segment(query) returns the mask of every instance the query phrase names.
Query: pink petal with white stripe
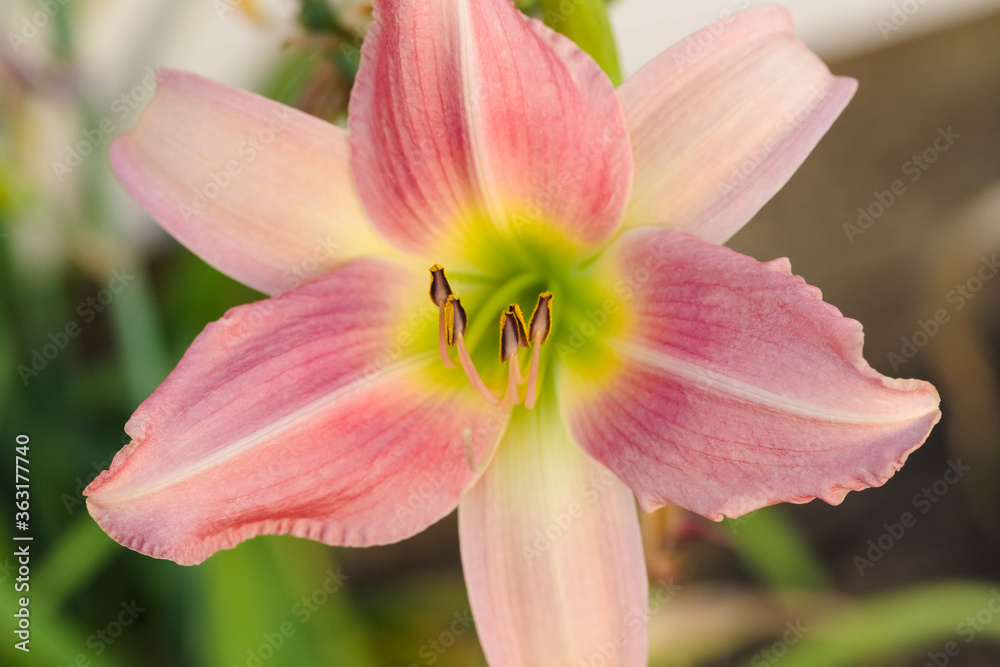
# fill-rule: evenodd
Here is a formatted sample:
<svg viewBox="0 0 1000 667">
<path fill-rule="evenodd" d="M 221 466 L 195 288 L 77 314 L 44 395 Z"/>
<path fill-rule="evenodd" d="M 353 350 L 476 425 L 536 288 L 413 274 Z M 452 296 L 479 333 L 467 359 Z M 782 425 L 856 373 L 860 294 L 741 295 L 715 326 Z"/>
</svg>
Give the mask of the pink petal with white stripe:
<svg viewBox="0 0 1000 667">
<path fill-rule="evenodd" d="M 560 378 L 560 396 L 574 435 L 583 447 L 612 470 L 634 491 L 647 510 L 668 504 L 679 505 L 716 520 L 780 502 L 803 503 L 817 497 L 837 505 L 849 491 L 883 485 L 924 440 L 940 416 L 938 392 L 927 382 L 886 378 L 875 371 L 862 359 L 862 326 L 822 300 L 819 291 L 791 273 L 787 259 L 765 264 L 675 230 L 643 229 L 625 233 L 602 261 L 607 281 L 619 281 L 624 324 L 621 335 L 604 340 L 616 364 L 600 378 L 573 371 Z"/>
<path fill-rule="evenodd" d="M 157 74 L 157 91 L 136 128 L 113 143 L 110 152 L 111 164 L 120 183 L 169 233 L 215 268 L 254 288 L 272 294 L 291 289 L 345 260 L 386 250 L 364 218 L 352 181 L 346 131 L 282 104 L 187 73 L 160 69 Z"/>
<path fill-rule="evenodd" d="M 427 301 L 425 276 L 383 260 L 363 259 L 340 266 L 316 281 L 272 299 L 236 308 L 199 335 L 174 371 L 125 426 L 133 440 L 86 490 L 88 509 L 100 526 L 116 541 L 141 553 L 190 565 L 256 535 L 286 533 L 335 545 L 362 546 L 395 542 L 419 532 L 454 509 L 460 495 L 474 479 L 462 449 L 468 432 L 479 456 L 503 430 L 507 415 L 490 409 L 469 387 L 442 377 L 434 341 L 437 312 Z"/>
<path fill-rule="evenodd" d="M 857 83 L 852 79 L 835 76 L 794 34 L 790 14 L 780 6 L 766 5 L 742 11 L 704 28 L 655 58 L 617 91 L 628 118 L 635 158 L 635 187 L 625 226 L 675 226 L 713 243 L 725 243 L 786 183 L 834 122 L 856 91 Z"/>
<path fill-rule="evenodd" d="M 647 663 L 647 616 L 648 590 L 636 507 L 632 494 L 612 473 L 583 453 L 569 437 L 552 396 L 547 396 L 533 412 L 517 411 L 492 465 L 460 502 L 459 523 L 463 566 L 479 637 L 491 667 L 542 667 L 601 664 L 607 667 L 644 667 Z"/>
<path fill-rule="evenodd" d="M 632 157 L 624 117 L 610 81 L 592 59 L 566 38 L 520 13 L 508 0 L 445 0 L 437 3 L 414 0 L 376 0 L 375 20 L 363 46 L 361 67 L 349 106 L 352 161 L 362 202 L 374 225 L 400 248 L 437 257 L 466 256 L 464 242 L 468 235 L 521 230 L 534 225 L 557 228 L 572 240 L 592 243 L 608 237 L 622 221 L 631 187 Z"/>
</svg>

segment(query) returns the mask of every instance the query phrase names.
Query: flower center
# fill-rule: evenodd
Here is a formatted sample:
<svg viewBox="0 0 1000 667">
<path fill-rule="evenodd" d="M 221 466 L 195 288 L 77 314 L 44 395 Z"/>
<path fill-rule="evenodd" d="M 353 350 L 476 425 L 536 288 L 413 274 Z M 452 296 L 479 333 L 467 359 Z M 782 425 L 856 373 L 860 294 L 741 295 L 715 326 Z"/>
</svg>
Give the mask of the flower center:
<svg viewBox="0 0 1000 667">
<path fill-rule="evenodd" d="M 450 369 L 455 367 L 450 357 L 449 348 L 455 347 L 460 364 L 471 385 L 492 405 L 512 406 L 521 403 L 519 386 L 526 385 L 524 403 L 526 408 L 533 409 L 537 399 L 538 375 L 541 347 L 548 337 L 552 327 L 552 308 L 553 294 L 547 291 L 540 294 L 529 322 L 527 325 L 518 304 L 510 303 L 500 316 L 499 361 L 508 365 L 508 382 L 504 396 L 500 399 L 484 383 L 469 353 L 465 338 L 469 323 L 468 316 L 459 296 L 454 293 L 441 265 L 436 264 L 430 268 L 431 279 L 429 292 L 431 300 L 439 309 L 438 347 L 442 363 Z M 530 348 L 532 352 L 527 379 L 521 371 L 518 353 L 520 348 Z"/>
</svg>

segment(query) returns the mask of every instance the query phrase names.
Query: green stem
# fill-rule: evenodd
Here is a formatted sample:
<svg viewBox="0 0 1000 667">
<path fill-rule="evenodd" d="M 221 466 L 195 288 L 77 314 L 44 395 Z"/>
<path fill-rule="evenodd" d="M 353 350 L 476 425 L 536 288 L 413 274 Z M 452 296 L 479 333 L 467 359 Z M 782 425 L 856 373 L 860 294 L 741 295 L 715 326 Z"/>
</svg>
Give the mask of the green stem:
<svg viewBox="0 0 1000 667">
<path fill-rule="evenodd" d="M 545 23 L 555 30 L 571 39 L 594 59 L 608 75 L 614 85 L 619 86 L 623 80 L 619 63 L 616 45 L 608 17 L 605 0 L 539 0 Z"/>
</svg>

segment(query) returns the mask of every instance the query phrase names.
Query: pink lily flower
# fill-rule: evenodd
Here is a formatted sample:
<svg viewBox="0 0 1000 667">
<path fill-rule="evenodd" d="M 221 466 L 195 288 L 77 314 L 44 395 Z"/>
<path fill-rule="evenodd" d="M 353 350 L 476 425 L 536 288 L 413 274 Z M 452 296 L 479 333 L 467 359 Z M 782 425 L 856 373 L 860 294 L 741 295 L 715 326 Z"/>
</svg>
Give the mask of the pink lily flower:
<svg viewBox="0 0 1000 667">
<path fill-rule="evenodd" d="M 133 440 L 87 489 L 89 513 L 114 540 L 143 554 L 191 565 L 261 534 L 287 534 L 354 548 L 390 543 L 415 535 L 458 507 L 462 560 L 484 654 L 494 667 L 646 664 L 648 595 L 635 499 L 647 511 L 672 503 L 719 521 L 779 502 L 841 501 L 849 491 L 882 485 L 923 442 L 940 415 L 938 393 L 926 382 L 884 378 L 862 359 L 863 331 L 790 271 L 788 260 L 761 263 L 721 246 L 788 180 L 853 96 L 857 82 L 835 76 L 794 36 L 789 14 L 774 5 L 750 9 L 716 23 L 662 54 L 616 91 L 588 54 L 504 0 L 380 0 L 366 41 L 345 131 L 279 104 L 184 73 L 161 71 L 157 93 L 137 128 L 112 145 L 111 164 L 126 189 L 174 236 L 216 268 L 274 297 L 233 309 L 198 336 L 173 372 L 125 425 Z"/>
</svg>

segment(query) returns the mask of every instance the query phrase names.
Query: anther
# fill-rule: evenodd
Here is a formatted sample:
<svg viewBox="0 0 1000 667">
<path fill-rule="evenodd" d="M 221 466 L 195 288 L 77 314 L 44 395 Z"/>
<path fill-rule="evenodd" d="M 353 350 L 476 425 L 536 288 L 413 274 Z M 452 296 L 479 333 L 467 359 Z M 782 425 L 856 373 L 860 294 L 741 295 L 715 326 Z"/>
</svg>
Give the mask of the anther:
<svg viewBox="0 0 1000 667">
<path fill-rule="evenodd" d="M 468 323 L 467 313 L 461 302 L 460 298 L 452 294 L 448 297 L 444 307 L 446 325 L 445 332 L 446 341 L 448 346 L 455 346 L 458 339 L 464 336 Z"/>
<path fill-rule="evenodd" d="M 436 306 L 443 307 L 453 292 L 447 279 L 444 272 L 444 268 L 440 264 L 435 264 L 430 268 L 431 280 L 429 293 L 431 298 Z"/>
<path fill-rule="evenodd" d="M 511 304 L 507 310 L 501 315 L 500 324 L 500 353 L 501 361 L 509 363 L 509 379 L 508 386 L 503 403 L 512 405 L 520 402 L 518 388 L 522 382 L 517 352 L 520 347 L 529 347 L 524 320 L 520 307 L 516 304 Z"/>
<path fill-rule="evenodd" d="M 538 372 L 541 346 L 547 339 L 551 331 L 552 323 L 552 306 L 553 294 L 549 292 L 543 292 L 539 296 L 528 326 L 528 337 L 533 347 L 525 398 L 525 407 L 529 409 L 533 408 L 537 399 L 537 392 Z"/>
<path fill-rule="evenodd" d="M 453 293 L 442 266 L 437 263 L 430 268 L 431 280 L 429 292 L 432 300 L 439 308 L 439 353 L 444 366 L 450 369 L 455 367 L 450 358 L 447 350 L 446 331 L 446 316 L 445 309 L 448 299 Z"/>
<path fill-rule="evenodd" d="M 529 344 L 526 331 L 526 327 L 521 309 L 517 304 L 511 304 L 507 310 L 501 315 L 500 324 L 500 353 L 501 361 L 505 362 L 517 353 L 517 348 L 528 348 Z"/>
<path fill-rule="evenodd" d="M 536 341 L 543 343 L 547 340 L 551 330 L 552 316 L 552 304 L 553 294 L 547 291 L 539 295 L 535 308 L 530 319 L 528 338 L 533 343 Z"/>
</svg>

